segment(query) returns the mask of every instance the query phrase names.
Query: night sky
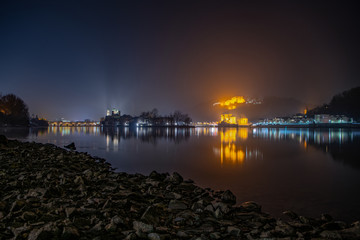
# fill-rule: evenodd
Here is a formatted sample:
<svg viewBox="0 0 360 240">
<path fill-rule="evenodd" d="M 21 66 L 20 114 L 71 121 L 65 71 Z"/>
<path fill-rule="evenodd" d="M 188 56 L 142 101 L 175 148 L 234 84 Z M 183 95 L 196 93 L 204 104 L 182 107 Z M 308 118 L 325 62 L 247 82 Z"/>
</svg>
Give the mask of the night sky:
<svg viewBox="0 0 360 240">
<path fill-rule="evenodd" d="M 11 0 L 0 2 L 0 90 L 2 94 L 13 93 L 22 98 L 29 106 L 30 112 L 54 120 L 61 117 L 72 120 L 82 120 L 86 118 L 97 120 L 106 113 L 106 108 L 115 107 L 120 109 L 122 113 L 135 114 L 157 107 L 160 114 L 167 114 L 175 110 L 181 110 L 196 118 L 195 106 L 218 99 L 239 95 L 259 97 L 271 96 L 292 97 L 311 104 L 321 104 L 330 100 L 333 95 L 353 87 L 360 85 L 359 70 L 360 43 L 358 8 L 349 1 L 177 1 L 63 1 L 58 0 L 36 1 L 23 1 Z"/>
</svg>

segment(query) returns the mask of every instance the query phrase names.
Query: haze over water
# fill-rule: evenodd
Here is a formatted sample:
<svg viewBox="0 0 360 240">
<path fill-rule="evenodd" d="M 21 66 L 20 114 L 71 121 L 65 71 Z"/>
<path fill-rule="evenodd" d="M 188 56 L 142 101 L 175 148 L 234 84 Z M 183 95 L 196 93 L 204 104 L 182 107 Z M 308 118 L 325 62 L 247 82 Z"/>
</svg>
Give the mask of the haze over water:
<svg viewBox="0 0 360 240">
<path fill-rule="evenodd" d="M 63 128 L 34 129 L 21 131 L 17 128 L 15 131 L 3 129 L 1 133 L 11 138 L 44 143 L 51 143 L 61 147 L 74 141 L 78 151 L 85 152 L 104 158 L 120 171 L 147 174 L 154 170 L 161 172 L 170 172 L 177 171 L 186 179 L 191 178 L 200 186 L 223 190 L 230 189 L 237 197 L 238 203 L 251 200 L 258 202 L 266 212 L 279 216 L 286 210 L 292 210 L 304 216 L 317 217 L 322 213 L 328 213 L 338 219 L 348 221 L 358 220 L 360 215 L 360 191 L 360 155 L 358 151 L 360 140 L 360 130 L 340 129 L 285 129 L 211 128 L 141 128 L 133 129 L 125 128 L 105 129 L 96 127 L 92 128 Z"/>
</svg>

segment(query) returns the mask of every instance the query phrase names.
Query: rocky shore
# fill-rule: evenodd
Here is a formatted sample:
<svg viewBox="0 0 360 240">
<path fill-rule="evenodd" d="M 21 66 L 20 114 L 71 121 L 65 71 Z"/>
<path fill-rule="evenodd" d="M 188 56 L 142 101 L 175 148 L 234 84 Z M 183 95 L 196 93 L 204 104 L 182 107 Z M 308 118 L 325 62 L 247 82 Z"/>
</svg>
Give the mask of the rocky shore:
<svg viewBox="0 0 360 240">
<path fill-rule="evenodd" d="M 283 219 L 276 219 L 261 211 L 261 206 L 254 202 L 246 202 L 235 206 L 236 198 L 229 190 L 221 191 L 200 188 L 190 180 L 185 180 L 177 173 L 170 174 L 153 172 L 148 176 L 115 172 L 104 159 L 93 157 L 86 153 L 65 150 L 50 144 L 28 143 L 11 140 L 0 135 L 0 239 L 26 239 L 30 240 L 45 239 L 148 239 L 152 240 L 175 239 L 192 239 L 196 240 L 215 239 L 360 239 L 360 221 L 351 224 L 334 220 L 326 213 L 317 219 L 308 218 L 289 211 L 285 212 Z"/>
</svg>

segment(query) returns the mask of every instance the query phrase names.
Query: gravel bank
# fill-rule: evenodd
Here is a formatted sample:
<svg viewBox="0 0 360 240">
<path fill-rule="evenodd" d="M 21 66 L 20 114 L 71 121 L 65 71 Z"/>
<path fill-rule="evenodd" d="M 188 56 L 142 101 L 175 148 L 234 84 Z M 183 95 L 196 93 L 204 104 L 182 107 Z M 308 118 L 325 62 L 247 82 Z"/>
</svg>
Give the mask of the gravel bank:
<svg viewBox="0 0 360 240">
<path fill-rule="evenodd" d="M 283 219 L 276 219 L 261 211 L 261 206 L 254 202 L 246 202 L 236 206 L 236 197 L 229 191 L 216 191 L 198 187 L 190 180 L 185 180 L 177 173 L 170 174 L 153 172 L 148 176 L 115 172 L 104 159 L 93 157 L 86 153 L 65 150 L 50 144 L 29 143 L 10 140 L 0 134 L 0 239 L 145 239 L 157 240 L 170 239 L 335 239 L 360 239 L 360 221 L 351 224 L 334 220 L 326 213 L 317 219 L 307 218 L 290 211 L 284 212 Z"/>
</svg>

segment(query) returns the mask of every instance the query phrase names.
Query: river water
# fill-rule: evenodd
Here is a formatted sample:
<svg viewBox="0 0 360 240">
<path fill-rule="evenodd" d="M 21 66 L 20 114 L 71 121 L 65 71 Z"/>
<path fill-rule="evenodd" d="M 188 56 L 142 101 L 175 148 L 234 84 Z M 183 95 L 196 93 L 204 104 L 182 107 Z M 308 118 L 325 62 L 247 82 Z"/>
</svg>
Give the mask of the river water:
<svg viewBox="0 0 360 240">
<path fill-rule="evenodd" d="M 85 152 L 107 159 L 118 171 L 147 174 L 154 170 L 161 172 L 178 172 L 186 179 L 191 178 L 198 186 L 224 190 L 229 189 L 237 196 L 238 203 L 253 200 L 263 206 L 263 210 L 279 217 L 284 210 L 292 210 L 307 217 L 319 217 L 321 213 L 328 213 L 337 219 L 350 222 L 360 219 L 360 129 L 313 129 L 231 128 L 143 128 L 133 129 L 125 128 L 105 129 L 98 127 L 65 127 L 63 128 L 29 129 L 0 129 L 0 133 L 12 138 L 28 141 L 54 144 L 61 147 L 74 141 L 78 151 Z"/>
</svg>

